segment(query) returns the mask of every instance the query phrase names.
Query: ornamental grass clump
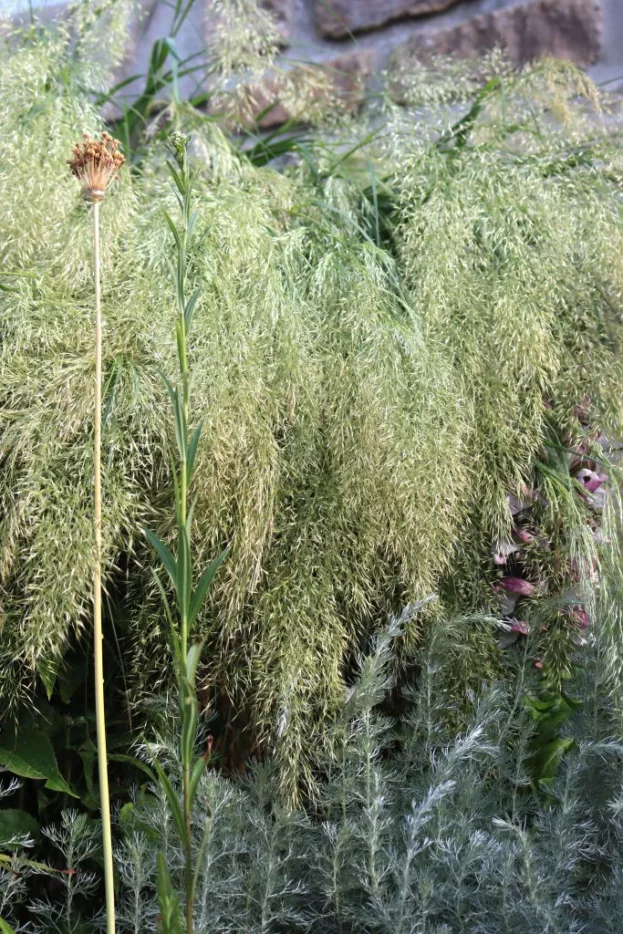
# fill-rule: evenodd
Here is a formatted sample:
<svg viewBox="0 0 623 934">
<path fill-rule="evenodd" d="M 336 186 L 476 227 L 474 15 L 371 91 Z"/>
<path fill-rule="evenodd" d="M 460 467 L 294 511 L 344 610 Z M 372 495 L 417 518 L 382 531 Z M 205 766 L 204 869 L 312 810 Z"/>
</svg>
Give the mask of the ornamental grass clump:
<svg viewBox="0 0 623 934">
<path fill-rule="evenodd" d="M 545 476 L 544 446 L 556 437 L 572 448 L 583 438 L 576 407 L 588 397 L 591 423 L 615 439 L 622 426 L 623 378 L 620 315 L 623 288 L 620 121 L 614 113 L 602 127 L 589 83 L 570 67 L 536 63 L 453 105 L 465 111 L 420 119 L 387 112 L 374 140 L 356 123 L 310 144 L 309 157 L 284 169 L 256 165 L 226 140 L 213 123 L 196 120 L 195 226 L 187 251 L 188 295 L 199 289 L 189 354 L 194 422 L 202 421 L 202 440 L 194 466 L 195 509 L 191 544 L 198 561 L 208 561 L 234 533 L 231 554 L 196 621 L 196 640 L 206 639 L 197 680 L 202 701 L 217 711 L 215 742 L 237 768 L 251 750 L 277 750 L 283 784 L 293 798 L 315 780 L 310 756 L 316 734 L 339 702 L 356 653 L 401 605 L 437 591 L 441 599 L 405 628 L 405 642 L 415 642 L 447 612 L 486 610 L 501 616 L 492 549 L 513 536 L 512 498 L 543 487 L 538 526 L 554 544 L 547 560 L 536 554 L 530 568 L 535 603 L 550 596 L 544 568 L 586 566 L 596 551 L 576 501 Z M 3 269 L 17 274 L 0 298 L 0 474 L 1 686 L 5 702 L 15 704 L 60 665 L 90 616 L 90 327 L 91 284 L 89 238 L 69 184 L 60 183 L 50 204 L 47 179 L 59 176 L 70 142 L 85 127 L 93 134 L 102 128 L 78 82 L 63 96 L 48 90 L 64 73 L 64 47 L 39 40 L 0 61 L 0 227 Z M 119 626 L 130 701 L 136 707 L 172 683 L 168 633 L 152 572 L 156 559 L 141 531 L 147 524 L 173 552 L 177 535 L 169 461 L 173 439 L 162 372 L 170 381 L 179 370 L 169 311 L 177 296 L 170 272 L 171 231 L 162 213 L 176 206 L 159 149 L 144 152 L 141 174 L 116 186 L 113 212 L 103 203 L 107 234 L 101 260 L 108 285 L 101 306 L 108 325 L 104 355 L 103 562 L 112 619 Z M 497 633 L 484 626 L 466 632 L 464 649 L 445 670 L 450 683 L 465 686 L 500 673 Z M 243 724 L 248 742 L 238 750 L 229 745 L 232 723 Z M 563 620 L 544 619 L 545 639 L 557 639 Z M 356 132 L 369 141 L 352 153 Z"/>
<path fill-rule="evenodd" d="M 94 624 L 93 628 L 95 701 L 98 766 L 106 896 L 106 920 L 108 934 L 115 934 L 114 879 L 106 739 L 102 617 L 102 502 L 101 479 L 102 395 L 102 325 L 101 304 L 99 208 L 109 186 L 113 181 L 125 160 L 118 150 L 118 142 L 104 131 L 100 140 L 91 139 L 86 133 L 82 143 L 75 146 L 72 159 L 68 164 L 72 173 L 81 184 L 85 199 L 92 204 L 93 226 L 95 304 L 95 357 L 93 435 L 93 523 L 94 527 L 93 592 Z"/>
</svg>

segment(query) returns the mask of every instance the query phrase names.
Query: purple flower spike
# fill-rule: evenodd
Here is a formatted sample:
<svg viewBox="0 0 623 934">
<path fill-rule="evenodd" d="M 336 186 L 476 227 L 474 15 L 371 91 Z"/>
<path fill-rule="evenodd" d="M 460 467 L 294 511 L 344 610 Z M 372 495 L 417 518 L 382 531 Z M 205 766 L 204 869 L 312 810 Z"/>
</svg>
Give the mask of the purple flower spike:
<svg viewBox="0 0 623 934">
<path fill-rule="evenodd" d="M 584 630 L 589 629 L 591 622 L 590 618 L 585 610 L 581 608 L 577 608 L 573 610 L 571 615 L 572 619 L 579 623 L 580 627 Z"/>
<path fill-rule="evenodd" d="M 583 467 L 576 475 L 576 479 L 580 481 L 588 493 L 595 493 L 608 479 L 607 475 L 598 473 Z"/>
<path fill-rule="evenodd" d="M 506 576 L 497 583 L 497 587 L 506 591 L 517 594 L 521 596 L 531 596 L 535 590 L 535 585 L 521 578 Z"/>
<path fill-rule="evenodd" d="M 523 621 L 514 620 L 510 627 L 510 631 L 516 633 L 527 636 L 529 632 L 527 624 Z"/>
</svg>

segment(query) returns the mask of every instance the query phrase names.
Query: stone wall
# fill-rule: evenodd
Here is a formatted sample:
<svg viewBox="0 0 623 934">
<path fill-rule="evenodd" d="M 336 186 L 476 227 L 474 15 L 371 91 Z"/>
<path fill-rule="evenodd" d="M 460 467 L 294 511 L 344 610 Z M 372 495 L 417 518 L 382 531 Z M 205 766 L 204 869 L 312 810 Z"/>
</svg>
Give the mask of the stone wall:
<svg viewBox="0 0 623 934">
<path fill-rule="evenodd" d="M 404 64 L 436 54 L 469 55 L 498 46 L 504 47 L 511 59 L 519 64 L 544 53 L 569 59 L 591 71 L 595 79 L 623 87 L 623 0 L 260 0 L 277 18 L 282 38 L 284 65 L 296 68 L 296 63 L 318 63 L 326 72 L 332 85 L 346 101 L 356 104 L 361 87 L 392 60 Z M 152 41 L 167 34 L 171 18 L 170 6 L 154 0 L 142 0 L 146 16 L 128 43 L 128 59 L 123 73 L 136 74 L 146 72 Z M 178 40 L 182 57 L 201 51 L 209 37 L 209 0 L 197 0 Z M 276 106 L 263 125 L 273 125 L 288 116 L 286 108 Z M 275 86 L 274 101 L 279 99 L 279 89 Z"/>
</svg>

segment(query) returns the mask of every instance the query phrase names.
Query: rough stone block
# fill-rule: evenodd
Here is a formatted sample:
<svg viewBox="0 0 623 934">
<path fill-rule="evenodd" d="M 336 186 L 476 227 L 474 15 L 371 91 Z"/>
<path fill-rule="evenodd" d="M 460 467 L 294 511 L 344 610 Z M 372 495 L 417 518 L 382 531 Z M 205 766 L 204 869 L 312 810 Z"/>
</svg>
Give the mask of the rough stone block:
<svg viewBox="0 0 623 934">
<path fill-rule="evenodd" d="M 345 38 L 353 33 L 375 29 L 390 22 L 409 17 L 415 17 L 444 11 L 457 4 L 461 0 L 315 0 L 314 12 L 316 25 L 322 35 L 328 38 Z"/>
<path fill-rule="evenodd" d="M 273 17 L 283 44 L 288 45 L 291 39 L 294 14 L 294 10 L 295 0 L 262 0 L 262 5 Z"/>
<path fill-rule="evenodd" d="M 531 0 L 531 2 L 516 5 L 489 13 L 477 15 L 460 24 L 450 27 L 419 31 L 394 49 L 394 62 L 400 68 L 408 67 L 409 61 L 425 63 L 436 56 L 454 56 L 463 58 L 476 56 L 497 47 L 502 48 L 513 63 L 520 64 L 544 55 L 568 59 L 582 67 L 587 67 L 596 61 L 601 48 L 602 14 L 600 5 L 592 0 Z"/>
</svg>

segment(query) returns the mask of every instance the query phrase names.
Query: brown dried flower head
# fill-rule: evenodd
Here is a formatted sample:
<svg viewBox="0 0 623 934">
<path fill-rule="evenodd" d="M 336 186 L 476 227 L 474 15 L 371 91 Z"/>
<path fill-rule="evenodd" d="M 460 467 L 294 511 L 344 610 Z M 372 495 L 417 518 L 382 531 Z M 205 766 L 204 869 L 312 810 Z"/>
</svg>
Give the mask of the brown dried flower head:
<svg viewBox="0 0 623 934">
<path fill-rule="evenodd" d="M 83 142 L 74 147 L 73 158 L 68 162 L 71 172 L 80 182 L 83 188 L 85 197 L 93 202 L 98 202 L 103 200 L 108 186 L 114 179 L 125 160 L 124 156 L 118 151 L 119 141 L 114 139 L 107 133 L 103 131 L 101 140 L 91 139 L 88 134 L 84 134 Z"/>
</svg>

